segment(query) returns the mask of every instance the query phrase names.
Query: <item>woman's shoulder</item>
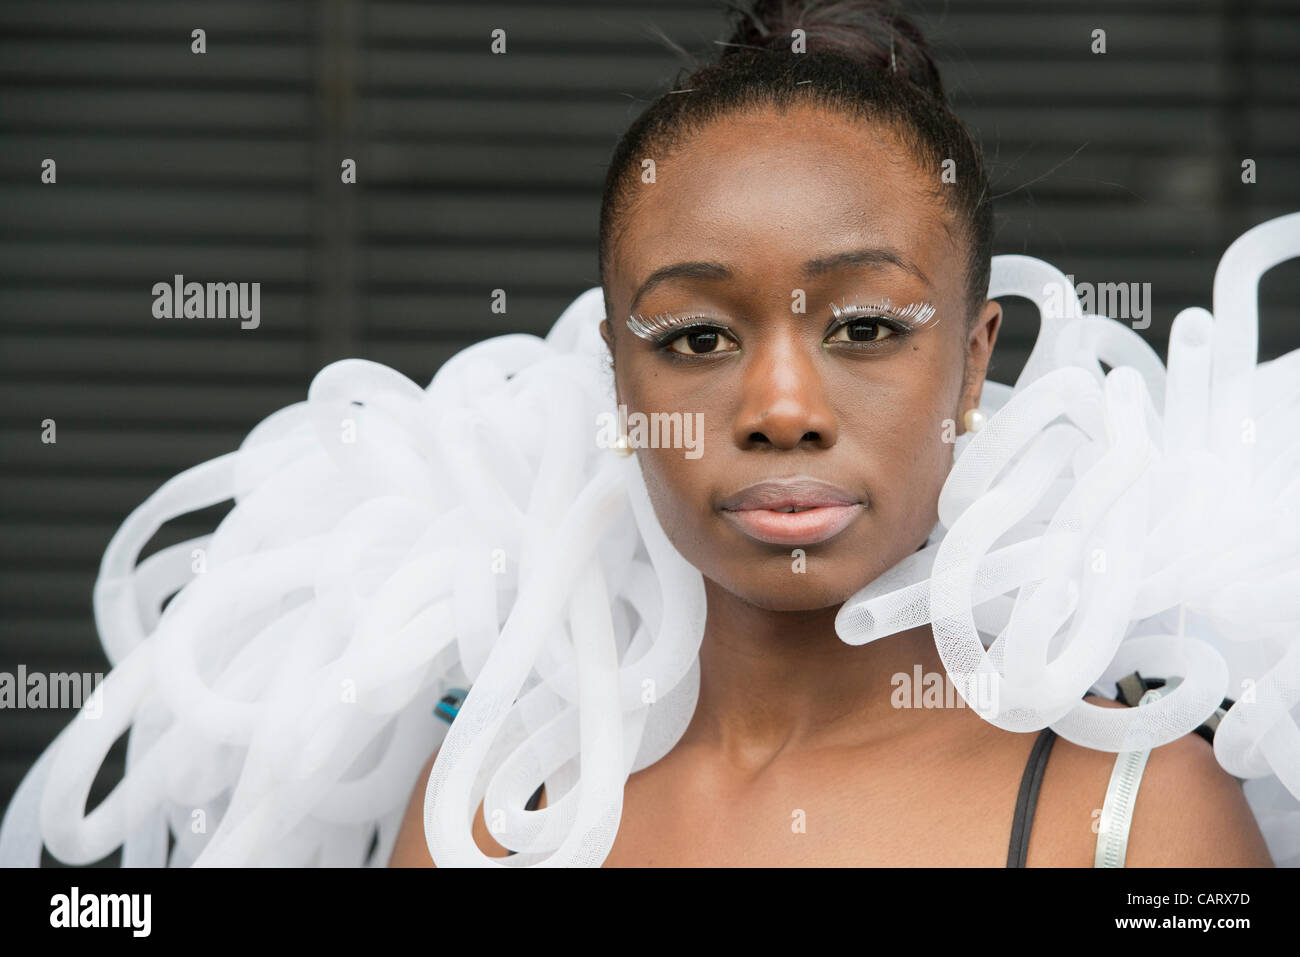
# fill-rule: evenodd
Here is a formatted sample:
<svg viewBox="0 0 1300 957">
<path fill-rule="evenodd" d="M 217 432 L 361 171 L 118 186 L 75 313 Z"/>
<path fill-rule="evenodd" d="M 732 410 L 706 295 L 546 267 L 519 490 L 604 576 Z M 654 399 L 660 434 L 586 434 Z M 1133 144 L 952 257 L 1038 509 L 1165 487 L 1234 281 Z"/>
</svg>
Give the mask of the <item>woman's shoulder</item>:
<svg viewBox="0 0 1300 957">
<path fill-rule="evenodd" d="M 388 864 L 389 867 L 436 867 L 429 853 L 424 833 L 423 814 L 425 786 L 438 752 L 436 748 L 417 775 Z"/>
<path fill-rule="evenodd" d="M 1266 846 L 1239 782 L 1219 765 L 1209 742 L 1191 732 L 1150 752 L 1134 804 L 1125 867 L 1209 866 L 1273 866 Z M 1092 866 L 1101 809 L 1117 754 L 1080 746 L 1059 737 L 1054 741 L 1031 829 L 1027 863 L 1031 866 Z M 417 774 L 390 861 L 389 867 L 434 867 L 424 834 L 423 813 L 426 782 L 437 755 L 436 750 Z M 490 836 L 480 804 L 473 825 L 473 837 L 485 856 L 503 857 L 508 852 Z M 1098 696 L 1083 699 L 1102 707 L 1125 707 L 1123 703 Z"/>
<path fill-rule="evenodd" d="M 416 777 L 388 866 L 393 867 L 436 867 L 429 853 L 424 830 L 424 804 L 427 781 L 438 752 L 436 748 Z M 509 851 L 493 839 L 485 821 L 481 803 L 473 821 L 472 835 L 480 851 L 490 857 L 506 857 Z M 545 797 L 544 792 L 537 807 L 545 807 Z"/>
<path fill-rule="evenodd" d="M 1134 802 L 1125 862 L 1125 867 L 1196 866 L 1272 866 L 1271 858 L 1239 781 L 1219 766 L 1210 743 L 1193 732 L 1150 751 Z M 1040 805 L 1031 837 L 1029 864 L 1091 866 L 1102 807 L 1117 756 L 1056 738 L 1040 796 Z M 1091 694 L 1083 700 L 1101 707 L 1125 707 L 1124 703 Z M 1033 845 L 1041 826 L 1044 834 L 1053 834 L 1052 847 Z"/>
</svg>

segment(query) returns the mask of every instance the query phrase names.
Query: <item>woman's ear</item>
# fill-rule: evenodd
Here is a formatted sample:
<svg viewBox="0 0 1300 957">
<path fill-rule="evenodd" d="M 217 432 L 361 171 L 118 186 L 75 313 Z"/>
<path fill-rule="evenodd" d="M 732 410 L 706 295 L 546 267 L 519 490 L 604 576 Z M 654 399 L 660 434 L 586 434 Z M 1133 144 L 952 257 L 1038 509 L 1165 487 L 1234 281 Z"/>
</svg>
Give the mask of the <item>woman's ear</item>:
<svg viewBox="0 0 1300 957">
<path fill-rule="evenodd" d="M 607 317 L 601 321 L 599 325 L 600 334 L 608 349 L 608 354 L 605 359 L 605 364 L 608 372 L 614 380 L 616 403 L 621 405 L 622 401 L 614 366 L 614 340 L 612 328 Z"/>
<path fill-rule="evenodd" d="M 969 331 L 966 347 L 966 381 L 964 385 L 960 414 L 964 414 L 965 410 L 978 407 L 989 363 L 999 330 L 1003 312 L 1001 304 L 994 300 L 987 300 Z"/>
</svg>

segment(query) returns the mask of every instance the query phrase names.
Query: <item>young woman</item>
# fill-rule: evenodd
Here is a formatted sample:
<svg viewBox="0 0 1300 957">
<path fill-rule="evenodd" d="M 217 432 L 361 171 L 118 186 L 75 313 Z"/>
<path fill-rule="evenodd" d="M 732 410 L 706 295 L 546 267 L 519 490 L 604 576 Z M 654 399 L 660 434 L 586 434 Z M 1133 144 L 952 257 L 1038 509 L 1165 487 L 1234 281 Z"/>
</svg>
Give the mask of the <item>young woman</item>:
<svg viewBox="0 0 1300 957">
<path fill-rule="evenodd" d="M 1300 857 L 1293 708 L 1300 683 L 1295 596 L 1300 351 L 1255 367 L 1255 285 L 1261 270 L 1300 251 L 1300 215 L 1258 226 L 1227 251 L 1215 281 L 1215 314 L 1188 309 L 1174 321 L 1168 370 L 1130 328 L 1081 313 L 1072 289 L 1053 311 L 1038 300 L 1061 273 L 1028 257 L 992 257 L 990 197 L 977 146 L 951 112 L 927 45 L 910 23 L 876 2 L 773 2 L 744 11 L 719 60 L 684 77 L 629 128 L 610 162 L 600 225 L 601 286 L 578 297 L 547 336 L 496 336 L 454 355 L 425 389 L 380 364 L 350 358 L 321 370 L 304 401 L 267 417 L 235 452 L 173 477 L 126 520 L 106 550 L 95 592 L 96 622 L 114 668 L 96 694 L 95 721 L 73 720 L 25 777 L 0 826 L 0 865 L 96 862 L 120 847 L 125 865 L 470 865 L 1263 866 Z M 1044 326 L 1016 389 L 984 380 L 1008 294 L 1038 301 Z M 213 534 L 137 558 L 166 520 L 233 498 L 236 504 Z M 126 777 L 88 814 L 87 794 L 109 748 L 129 728 Z"/>
<path fill-rule="evenodd" d="M 599 329 L 611 356 L 618 403 L 635 412 L 702 412 L 704 454 L 693 461 L 674 448 L 639 448 L 636 453 L 656 515 L 673 546 L 704 576 L 708 619 L 699 652 L 699 699 L 680 741 L 662 759 L 628 776 L 608 866 L 740 865 L 1003 866 L 1010 858 L 1024 866 L 1092 866 L 1115 754 L 1048 739 L 996 728 L 968 708 L 899 708 L 894 693 L 898 675 L 945 673 L 929 624 L 860 647 L 837 640 L 834 620 L 845 600 L 927 543 L 952 460 L 951 427 L 979 404 L 1002 309 L 988 298 L 992 235 L 988 186 L 977 147 L 947 106 L 938 71 L 917 29 L 876 3 L 775 3 L 750 10 L 718 61 L 683 79 L 636 120 L 614 152 L 602 207 L 600 259 L 606 316 Z M 1217 763 L 1208 740 L 1191 733 L 1151 752 L 1133 810 L 1126 865 L 1269 865 L 1271 860 L 1239 783 Z M 431 866 L 423 813 L 431 757 L 416 782 L 391 860 L 395 866 Z M 473 836 L 484 854 L 504 857 L 479 805 Z M 1016 809 L 1023 778 L 1040 780 L 1034 807 Z M 1090 694 L 1101 707 L 1124 705 Z"/>
</svg>

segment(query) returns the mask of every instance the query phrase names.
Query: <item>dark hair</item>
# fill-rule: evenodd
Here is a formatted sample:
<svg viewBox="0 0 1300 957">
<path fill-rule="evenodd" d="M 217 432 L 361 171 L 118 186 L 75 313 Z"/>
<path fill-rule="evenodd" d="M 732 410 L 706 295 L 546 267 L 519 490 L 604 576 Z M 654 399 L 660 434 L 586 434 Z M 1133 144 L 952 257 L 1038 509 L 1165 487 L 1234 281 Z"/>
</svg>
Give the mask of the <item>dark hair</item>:
<svg viewBox="0 0 1300 957">
<path fill-rule="evenodd" d="M 715 63 L 695 61 L 678 72 L 672 89 L 655 100 L 626 131 L 613 152 L 602 196 L 599 236 L 599 280 L 604 287 L 607 265 L 626 213 L 637 201 L 642 157 L 668 154 L 708 124 L 728 114 L 763 105 L 782 108 L 803 103 L 819 104 L 872 123 L 885 123 L 900 136 L 922 168 L 934 170 L 932 195 L 955 213 L 955 221 L 965 228 L 969 324 L 987 298 L 991 260 L 992 207 L 980 148 L 949 106 L 935 60 L 920 30 L 887 0 L 724 0 L 732 15 L 731 33 Z M 956 183 L 944 183 L 939 174 L 946 159 L 955 161 Z M 807 52 L 793 52 L 792 30 L 805 30 Z"/>
</svg>

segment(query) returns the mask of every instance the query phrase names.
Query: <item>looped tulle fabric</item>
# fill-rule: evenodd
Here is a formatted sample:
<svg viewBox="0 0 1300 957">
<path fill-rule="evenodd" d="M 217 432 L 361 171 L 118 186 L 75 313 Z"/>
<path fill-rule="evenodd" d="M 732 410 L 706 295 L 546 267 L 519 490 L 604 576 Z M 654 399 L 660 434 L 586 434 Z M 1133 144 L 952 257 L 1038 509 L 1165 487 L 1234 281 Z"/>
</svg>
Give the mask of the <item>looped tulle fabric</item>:
<svg viewBox="0 0 1300 957">
<path fill-rule="evenodd" d="M 126 519 L 105 551 L 94 593 L 95 621 L 112 669 L 83 712 L 65 728 L 26 775 L 0 826 L 0 865 L 38 865 L 42 847 L 67 864 L 89 864 L 122 847 L 122 865 L 383 865 L 390 855 L 417 770 L 440 747 L 424 793 L 428 849 L 439 866 L 599 866 L 618 832 L 625 778 L 673 749 L 695 710 L 706 608 L 702 576 L 671 545 L 657 521 L 636 460 L 599 445 L 599 421 L 616 407 L 599 325 L 604 305 L 599 287 L 576 297 L 545 338 L 507 334 L 471 346 L 449 360 L 424 389 L 385 365 L 353 358 L 323 368 L 301 401 L 259 422 L 238 450 L 173 477 Z M 1256 285 L 1266 268 L 1300 253 L 1300 213 L 1252 229 L 1226 252 L 1214 281 L 1214 313 L 1188 308 L 1176 318 L 1167 367 L 1130 327 L 1083 311 L 1061 272 L 1029 256 L 996 256 L 989 296 L 1025 295 L 1041 307 L 1041 332 L 1017 385 L 984 384 L 985 429 L 959 437 L 930 542 L 845 602 L 835 624 L 841 640 L 861 644 L 928 622 L 955 686 L 993 690 L 966 700 L 995 726 L 1026 733 L 1049 725 L 1070 741 L 1109 752 L 1157 746 L 1192 731 L 1228 696 L 1236 700 L 1214 738 L 1219 763 L 1241 778 L 1276 862 L 1300 864 L 1300 640 L 1300 350 L 1257 366 Z M 1141 709 L 1100 709 L 1079 699 L 1134 671 L 1182 679 L 1170 694 Z M 233 498 L 235 505 L 213 533 L 138 557 L 165 521 Z M 129 731 L 125 778 L 87 815 L 87 796 L 110 746 Z M 519 853 L 502 859 L 482 855 L 470 832 L 480 802 L 497 842 Z M 433 706 L 449 686 L 471 689 L 451 727 L 434 717 Z M 548 807 L 524 807 L 544 781 Z"/>
<path fill-rule="evenodd" d="M 1038 260 L 998 256 L 990 296 L 1021 295 L 1038 304 L 1043 324 L 1034 351 L 1013 391 L 994 390 L 984 430 L 964 437 L 939 501 L 939 525 L 924 549 L 854 595 L 838 612 L 836 628 L 843 640 L 858 645 L 929 621 L 946 671 L 970 706 L 998 727 L 1027 733 L 1047 726 L 1076 744 L 1114 753 L 1160 746 L 1192 732 L 1228 697 L 1235 700 L 1214 735 L 1215 756 L 1226 770 L 1241 779 L 1276 863 L 1300 864 L 1300 735 L 1293 715 L 1300 697 L 1300 406 L 1300 350 L 1257 366 L 1257 285 L 1265 270 L 1300 253 L 1300 213 L 1252 228 L 1227 250 L 1214 279 L 1214 314 L 1192 307 L 1175 317 L 1167 369 L 1131 329 L 1110 318 L 1083 314 L 1064 276 Z M 1110 697 L 1116 680 L 1131 671 L 1181 679 L 1174 691 L 1143 708 L 1106 709 L 1079 699 L 1091 690 Z"/>
</svg>

